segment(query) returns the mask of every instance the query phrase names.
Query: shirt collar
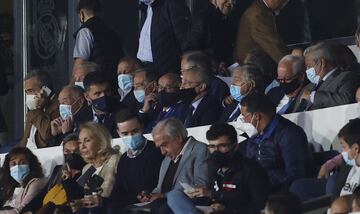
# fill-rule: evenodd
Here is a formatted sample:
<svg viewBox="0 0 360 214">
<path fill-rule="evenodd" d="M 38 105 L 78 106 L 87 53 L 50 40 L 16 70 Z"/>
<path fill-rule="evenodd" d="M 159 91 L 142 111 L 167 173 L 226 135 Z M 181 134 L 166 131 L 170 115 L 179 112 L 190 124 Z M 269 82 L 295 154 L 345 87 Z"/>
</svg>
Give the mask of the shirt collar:
<svg viewBox="0 0 360 214">
<path fill-rule="evenodd" d="M 203 99 L 205 97 L 201 97 L 201 98 L 192 103 L 193 108 L 194 106 L 194 112 L 196 110 L 200 103 Z"/>
<path fill-rule="evenodd" d="M 181 151 L 176 157 L 174 161 L 174 163 L 178 163 L 176 162 L 179 161 L 180 157 L 183 156 L 184 152 L 185 153 L 187 145 L 188 146 L 190 138 L 186 141 L 186 142 Z"/>
<path fill-rule="evenodd" d="M 268 139 L 272 134 L 275 130 L 279 122 L 279 118 L 277 117 L 280 117 L 276 114 L 268 125 L 264 130 L 263 134 L 262 134 L 258 136 L 262 139 L 260 140 Z"/>
<path fill-rule="evenodd" d="M 329 76 L 331 76 L 331 74 L 335 72 L 337 69 L 337 67 L 336 67 L 330 71 L 322 78 L 324 82 Z"/>
<path fill-rule="evenodd" d="M 147 144 L 147 139 L 145 139 L 145 142 L 142 147 L 137 150 L 133 150 L 129 149 L 127 151 L 127 156 L 130 158 L 134 158 L 141 154 L 145 148 Z"/>
</svg>

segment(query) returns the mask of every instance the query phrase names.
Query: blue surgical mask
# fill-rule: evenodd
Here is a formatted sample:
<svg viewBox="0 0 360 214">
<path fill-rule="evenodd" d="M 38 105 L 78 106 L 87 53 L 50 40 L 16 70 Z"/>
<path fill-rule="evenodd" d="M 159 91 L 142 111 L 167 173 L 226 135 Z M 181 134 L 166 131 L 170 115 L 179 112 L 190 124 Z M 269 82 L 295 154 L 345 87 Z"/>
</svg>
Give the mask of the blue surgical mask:
<svg viewBox="0 0 360 214">
<path fill-rule="evenodd" d="M 21 184 L 26 177 L 30 172 L 30 169 L 28 164 L 23 164 L 25 165 L 17 165 L 10 168 L 10 173 L 11 177 L 17 181 L 17 182 Z"/>
<path fill-rule="evenodd" d="M 140 90 L 136 90 L 132 91 L 134 92 L 134 95 L 136 99 L 139 103 L 143 103 L 145 98 L 145 91 L 141 89 Z"/>
<path fill-rule="evenodd" d="M 72 114 L 71 105 L 61 104 L 59 106 L 59 112 L 62 119 L 64 120 L 70 117 L 72 117 Z"/>
<path fill-rule="evenodd" d="M 230 87 L 230 93 L 233 99 L 234 99 L 239 102 L 241 102 L 241 101 L 244 97 L 244 96 L 241 92 L 241 88 L 240 86 L 232 85 Z"/>
<path fill-rule="evenodd" d="M 121 74 L 119 75 L 118 76 L 118 84 L 119 88 L 126 92 L 130 91 L 132 89 L 133 85 L 133 77 L 131 75 L 127 74 Z"/>
<path fill-rule="evenodd" d="M 349 159 L 349 156 L 347 151 L 342 152 L 341 154 L 343 158 L 343 159 L 347 165 L 354 166 L 355 166 L 355 159 Z"/>
<path fill-rule="evenodd" d="M 128 148 L 132 150 L 136 150 L 140 149 L 143 145 L 144 141 L 144 137 L 140 134 L 134 134 L 136 135 L 126 136 L 122 137 L 122 140 Z"/>
<path fill-rule="evenodd" d="M 314 68 L 315 67 L 312 67 L 306 70 L 306 72 L 307 78 L 310 79 L 308 80 L 314 84 L 318 84 L 319 80 L 320 80 L 320 76 L 316 74 L 316 72 Z"/>
</svg>

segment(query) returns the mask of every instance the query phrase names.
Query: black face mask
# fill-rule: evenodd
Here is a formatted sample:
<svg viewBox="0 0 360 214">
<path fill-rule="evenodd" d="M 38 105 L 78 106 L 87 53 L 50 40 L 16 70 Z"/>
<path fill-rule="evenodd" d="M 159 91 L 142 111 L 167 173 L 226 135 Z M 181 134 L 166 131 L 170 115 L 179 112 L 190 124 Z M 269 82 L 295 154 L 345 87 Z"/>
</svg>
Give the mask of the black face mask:
<svg viewBox="0 0 360 214">
<path fill-rule="evenodd" d="M 223 153 L 219 151 L 214 151 L 214 152 L 210 154 L 210 159 L 215 163 L 218 168 L 220 168 L 224 167 L 229 166 L 231 159 L 232 156 L 230 152 L 224 153 Z"/>
<path fill-rule="evenodd" d="M 163 107 L 170 107 L 176 105 L 179 100 L 179 94 L 178 92 L 174 92 L 170 93 L 163 91 L 161 91 L 158 95 L 158 100 L 159 104 Z"/>
<path fill-rule="evenodd" d="M 92 104 L 94 108 L 102 112 L 107 113 L 108 113 L 115 109 L 117 104 L 117 100 L 112 97 L 108 96 L 103 96 L 94 100 L 92 100 L 91 104 Z"/>
<path fill-rule="evenodd" d="M 179 92 L 179 100 L 183 101 L 186 104 L 191 104 L 195 97 L 196 97 L 197 93 L 196 94 L 195 88 L 190 88 L 186 89 L 181 89 Z"/>
<path fill-rule="evenodd" d="M 77 153 L 72 153 L 64 155 L 64 160 L 66 164 L 68 164 L 71 169 L 82 170 L 82 169 L 86 163 L 85 162 L 81 156 Z"/>
<path fill-rule="evenodd" d="M 299 79 L 297 78 L 296 78 L 289 83 L 281 83 L 280 81 L 280 86 L 284 92 L 286 94 L 290 94 L 296 90 L 297 89 L 298 89 L 301 83 Z"/>
</svg>

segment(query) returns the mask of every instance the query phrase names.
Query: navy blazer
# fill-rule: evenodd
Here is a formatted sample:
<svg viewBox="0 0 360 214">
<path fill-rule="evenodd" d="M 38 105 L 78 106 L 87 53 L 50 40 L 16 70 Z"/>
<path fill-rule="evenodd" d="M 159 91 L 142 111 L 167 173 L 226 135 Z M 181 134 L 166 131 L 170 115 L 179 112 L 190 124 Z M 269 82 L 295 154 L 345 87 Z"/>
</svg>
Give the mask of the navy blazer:
<svg viewBox="0 0 360 214">
<path fill-rule="evenodd" d="M 94 117 L 91 104 L 83 109 L 77 114 L 74 116 L 74 120 L 75 130 L 79 132 L 79 128 L 82 123 L 89 122 L 93 121 Z M 117 138 L 119 137 L 116 130 L 115 113 L 107 113 L 104 119 L 104 124 L 103 124 L 107 129 L 109 131 L 113 138 Z"/>
<path fill-rule="evenodd" d="M 224 122 L 224 123 L 228 122 L 232 122 L 233 121 L 228 121 L 232 113 L 236 108 L 239 104 L 239 102 L 235 100 L 233 100 L 233 102 L 231 104 L 226 106 L 222 112 L 220 116 L 219 122 Z M 241 114 L 241 111 L 240 112 Z"/>
<path fill-rule="evenodd" d="M 217 122 L 222 111 L 222 107 L 219 101 L 214 97 L 211 94 L 207 93 L 203 98 L 193 114 L 190 120 L 189 125 L 185 128 L 200 126 L 209 125 L 214 123 Z"/>
<path fill-rule="evenodd" d="M 133 92 L 135 90 L 131 90 L 124 98 L 122 102 L 124 104 L 131 110 L 133 110 L 133 113 L 137 114 L 139 110 L 143 107 L 143 103 L 140 103 L 137 101 Z"/>
<path fill-rule="evenodd" d="M 169 118 L 175 118 L 181 121 L 182 122 L 184 122 L 188 109 L 188 105 L 185 104 L 181 102 L 174 105 L 176 106 L 170 107 L 170 108 L 168 112 L 161 116 L 160 114 L 162 113 L 163 107 L 161 106 L 157 106 L 152 113 L 140 113 L 139 111 L 139 116 L 144 123 L 144 127 L 145 127 L 144 133 L 151 133 L 152 130 L 156 123 L 164 119 Z"/>
<path fill-rule="evenodd" d="M 230 90 L 228 86 L 224 81 L 219 78 L 215 76 L 214 75 L 211 79 L 209 91 L 209 93 L 219 100 L 220 104 L 223 100 L 223 99 L 230 95 Z"/>
</svg>

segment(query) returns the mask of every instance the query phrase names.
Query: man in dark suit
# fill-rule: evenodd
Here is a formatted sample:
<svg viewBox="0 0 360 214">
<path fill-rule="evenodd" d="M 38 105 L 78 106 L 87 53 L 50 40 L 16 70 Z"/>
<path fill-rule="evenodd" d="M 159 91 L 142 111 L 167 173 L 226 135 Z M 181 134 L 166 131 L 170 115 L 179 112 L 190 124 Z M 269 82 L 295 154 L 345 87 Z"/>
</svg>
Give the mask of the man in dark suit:
<svg viewBox="0 0 360 214">
<path fill-rule="evenodd" d="M 276 112 L 281 115 L 284 114 L 302 111 L 305 111 L 304 106 L 300 105 L 301 103 L 301 93 L 307 81 L 305 70 L 306 70 L 305 63 L 303 57 L 300 57 L 291 55 L 287 55 L 281 59 L 278 66 L 277 73 L 277 80 L 281 86 L 273 88 L 267 94 L 273 102 L 276 107 Z"/>
<path fill-rule="evenodd" d="M 308 89 L 304 90 L 301 96 L 307 103 L 307 109 L 311 110 L 347 104 L 354 103 L 356 91 L 360 84 L 359 74 L 349 71 L 341 71 L 337 66 L 335 54 L 330 45 L 323 43 L 311 46 L 305 50 L 305 62 L 308 69 L 306 72 L 308 78 L 311 82 Z"/>
<path fill-rule="evenodd" d="M 296 179 L 304 177 L 306 173 L 306 166 L 309 160 L 309 155 L 307 151 L 308 143 L 306 135 L 303 129 L 290 121 L 275 113 L 275 107 L 267 96 L 257 93 L 253 93 L 244 98 L 241 103 L 241 110 L 242 112 L 241 119 L 244 125 L 238 127 L 248 134 L 250 138 L 245 145 L 245 154 L 247 158 L 255 160 L 266 170 L 274 190 L 285 189 Z"/>
<path fill-rule="evenodd" d="M 152 64 L 155 70 L 161 75 L 170 72 L 178 72 L 180 67 L 180 58 L 181 52 L 187 49 L 188 45 L 188 36 L 191 20 L 190 12 L 186 4 L 185 0 L 142 0 L 140 1 L 146 5 L 146 15 L 141 28 L 137 56 L 142 62 Z"/>
<path fill-rule="evenodd" d="M 245 65 L 234 68 L 232 79 L 232 84 L 230 87 L 230 94 L 232 95 L 223 100 L 223 105 L 225 105 L 225 108 L 222 113 L 219 120 L 221 122 L 231 122 L 236 120 L 239 116 L 241 112 L 240 109 L 240 103 L 243 98 L 249 94 L 255 92 L 264 93 L 265 85 L 265 77 L 262 72 L 257 66 L 251 65 Z"/>
<path fill-rule="evenodd" d="M 114 116 L 114 112 L 125 107 L 122 103 L 119 103 L 118 98 L 111 97 L 111 91 L 110 84 L 106 78 L 104 74 L 97 72 L 92 72 L 87 75 L 84 80 L 85 94 L 85 99 L 88 101 L 89 105 L 78 113 L 74 118 L 76 130 L 78 130 L 79 125 L 82 123 L 91 121 L 96 122 L 102 124 L 106 127 L 113 137 L 118 137 L 116 130 L 116 126 Z"/>
<path fill-rule="evenodd" d="M 157 93 L 151 93 L 145 97 L 144 105 L 143 106 L 139 113 L 140 118 L 144 121 L 145 127 L 145 133 L 150 133 L 155 125 L 160 121 L 166 118 L 174 117 L 178 119 L 182 122 L 184 122 L 188 107 L 185 103 L 179 100 L 179 90 L 181 82 L 179 75 L 174 73 L 167 73 L 159 78 L 158 83 Z"/>
<path fill-rule="evenodd" d="M 109 203 L 107 205 L 108 209 L 108 213 L 122 213 L 126 211 L 122 210 L 128 205 L 138 203 L 137 195 L 145 190 L 149 192 L 153 190 L 156 186 L 159 175 L 160 167 L 163 157 L 157 147 L 156 149 L 154 142 L 150 141 L 143 137 L 144 128 L 142 121 L 128 109 L 126 109 L 118 112 L 116 116 L 117 131 L 128 151 L 122 155 L 118 165 L 116 179 L 112 193 L 109 199 Z"/>
<path fill-rule="evenodd" d="M 166 156 L 162 162 L 157 187 L 153 190 L 151 195 L 142 194 L 138 196 L 142 202 L 151 201 L 153 211 L 163 211 L 159 213 L 169 213 L 169 209 L 166 205 L 166 193 L 172 190 L 182 190 L 184 188 L 184 183 L 193 187 L 198 186 L 209 187 L 210 183 L 209 174 L 209 164 L 208 166 L 209 153 L 206 145 L 196 140 L 192 137 L 188 137 L 186 129 L 181 122 L 173 118 L 169 118 L 158 123 L 153 130 L 152 134 L 156 147 L 160 148 L 162 154 Z"/>
<path fill-rule="evenodd" d="M 288 0 L 255 0 L 251 6 L 247 9 L 241 18 L 240 21 L 236 38 L 236 44 L 234 53 L 235 61 L 239 62 L 243 62 L 245 58 L 247 53 L 251 50 L 255 48 L 259 48 L 263 50 L 270 55 L 273 60 L 277 62 L 285 55 L 289 52 L 285 44 L 278 33 L 276 28 L 275 17 L 285 5 Z"/>
<path fill-rule="evenodd" d="M 194 67 L 183 72 L 183 75 L 181 88 L 195 91 L 195 96 L 191 99 L 191 103 L 188 108 L 187 114 L 184 123 L 185 127 L 191 127 L 207 125 L 211 124 L 217 121 L 221 113 L 222 109 L 220 101 L 209 93 L 210 76 L 208 70 L 202 67 Z"/>
</svg>

